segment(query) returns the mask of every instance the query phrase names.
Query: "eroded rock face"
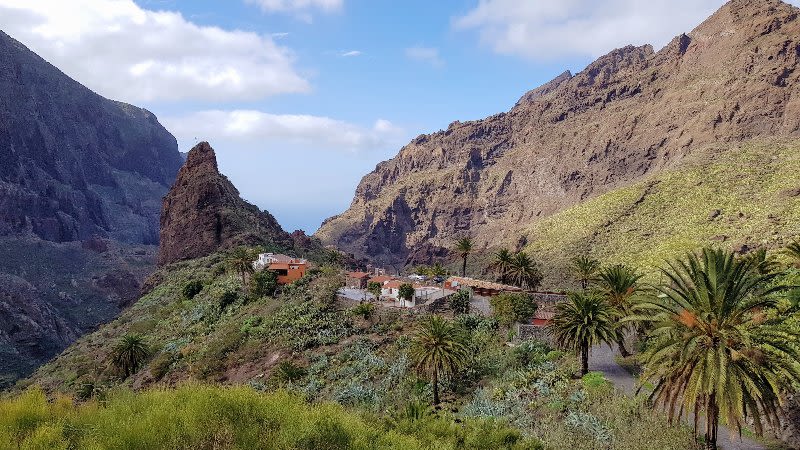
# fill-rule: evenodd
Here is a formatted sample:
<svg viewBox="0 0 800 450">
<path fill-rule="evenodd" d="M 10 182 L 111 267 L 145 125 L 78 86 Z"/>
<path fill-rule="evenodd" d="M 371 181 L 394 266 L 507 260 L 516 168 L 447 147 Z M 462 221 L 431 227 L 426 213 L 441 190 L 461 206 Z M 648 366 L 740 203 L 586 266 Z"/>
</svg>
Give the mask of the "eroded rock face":
<svg viewBox="0 0 800 450">
<path fill-rule="evenodd" d="M 175 183 L 163 201 L 161 220 L 160 243 L 158 261 L 160 265 L 205 256 L 219 250 L 231 248 L 241 245 L 263 245 L 293 248 L 293 238 L 282 229 L 272 215 L 241 199 L 238 191 L 230 181 L 219 172 L 214 149 L 206 142 L 202 142 L 191 150 L 184 165 L 180 170 Z"/>
<path fill-rule="evenodd" d="M 141 108 L 103 98 L 70 78 L 10 37 L 0 31 L 0 176 L 0 234 L 31 233 L 49 241 L 60 242 L 83 240 L 95 235 L 135 244 L 157 244 L 160 200 L 172 182 L 182 162 L 175 138 L 161 126 L 153 114 Z"/>
<path fill-rule="evenodd" d="M 154 267 L 161 199 L 172 183 L 182 162 L 175 138 L 161 126 L 154 115 L 143 109 L 101 97 L 72 79 L 10 37 L 0 31 L 0 388 L 23 376 L 59 352 L 80 335 L 113 318 L 138 295 L 141 282 Z"/>
<path fill-rule="evenodd" d="M 525 226 L 587 198 L 640 179 L 644 175 L 667 168 L 699 148 L 715 143 L 735 142 L 764 137 L 800 137 L 800 95 L 798 63 L 800 56 L 800 22 L 797 8 L 776 0 L 757 1 L 733 0 L 688 34 L 680 35 L 657 53 L 649 46 L 619 48 L 602 57 L 574 76 L 567 71 L 552 81 L 524 95 L 509 112 L 466 123 L 454 122 L 445 130 L 415 138 L 391 160 L 381 163 L 361 180 L 349 210 L 324 222 L 317 234 L 323 242 L 382 264 L 402 264 L 425 260 L 428 249 L 450 248 L 455 237 L 470 233 L 478 246 L 514 245 Z"/>
</svg>

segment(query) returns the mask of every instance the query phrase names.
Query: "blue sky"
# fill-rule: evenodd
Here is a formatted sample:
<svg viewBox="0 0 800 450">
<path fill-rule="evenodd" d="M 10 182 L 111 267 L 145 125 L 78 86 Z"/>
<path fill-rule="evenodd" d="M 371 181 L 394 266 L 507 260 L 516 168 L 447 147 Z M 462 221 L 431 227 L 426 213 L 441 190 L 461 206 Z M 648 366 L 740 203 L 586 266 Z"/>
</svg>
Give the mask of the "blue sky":
<svg viewBox="0 0 800 450">
<path fill-rule="evenodd" d="M 533 0 L 445 0 L 441 1 L 333 0 L 83 0 L 64 2 L 59 0 L 0 0 L 0 27 L 76 79 L 105 96 L 149 108 L 178 139 L 181 151 L 186 151 L 198 140 L 209 140 L 216 150 L 221 169 L 235 184 L 246 199 L 273 213 L 288 231 L 300 228 L 312 233 L 325 218 L 345 210 L 361 177 L 415 136 L 445 128 L 451 121 L 477 119 L 509 109 L 523 94 L 568 69 L 577 72 L 594 59 L 620 45 L 653 43 L 657 49 L 679 33 L 688 31 L 723 4 L 722 0 L 605 0 L 567 0 L 556 2 Z"/>
</svg>

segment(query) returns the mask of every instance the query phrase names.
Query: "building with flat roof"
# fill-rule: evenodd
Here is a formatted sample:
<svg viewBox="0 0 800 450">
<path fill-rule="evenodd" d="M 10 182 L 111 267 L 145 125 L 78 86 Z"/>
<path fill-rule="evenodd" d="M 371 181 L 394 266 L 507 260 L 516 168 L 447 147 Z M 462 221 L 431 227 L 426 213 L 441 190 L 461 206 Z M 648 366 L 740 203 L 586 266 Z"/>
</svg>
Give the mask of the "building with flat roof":
<svg viewBox="0 0 800 450">
<path fill-rule="evenodd" d="M 283 285 L 292 283 L 298 280 L 304 276 L 309 266 L 307 260 L 282 254 L 268 253 L 259 254 L 258 258 L 253 264 L 254 270 L 269 270 L 275 272 L 278 278 L 278 284 Z"/>
</svg>

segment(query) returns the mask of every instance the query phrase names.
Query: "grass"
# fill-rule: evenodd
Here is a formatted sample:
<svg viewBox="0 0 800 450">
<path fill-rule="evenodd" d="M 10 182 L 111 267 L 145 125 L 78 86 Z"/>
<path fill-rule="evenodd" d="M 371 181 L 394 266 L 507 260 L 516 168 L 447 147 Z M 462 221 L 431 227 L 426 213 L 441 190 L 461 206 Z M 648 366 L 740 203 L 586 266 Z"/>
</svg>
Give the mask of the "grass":
<svg viewBox="0 0 800 450">
<path fill-rule="evenodd" d="M 547 285 L 557 287 L 568 286 L 573 282 L 563 277 L 570 258 L 576 254 L 588 254 L 607 264 L 622 263 L 631 264 L 647 272 L 650 281 L 658 281 L 657 270 L 664 262 L 708 243 L 734 247 L 740 246 L 777 248 L 784 245 L 800 234 L 800 197 L 793 191 L 800 186 L 800 142 L 754 142 L 734 147 L 711 148 L 687 158 L 678 166 L 654 175 L 630 186 L 613 190 L 537 222 L 526 231 L 529 243 L 526 249 L 544 264 Z"/>
<path fill-rule="evenodd" d="M 32 389 L 11 400 L 0 401 L 0 449 L 38 448 L 59 449 L 75 448 L 98 449 L 262 449 L 365 449 L 531 449 L 542 448 L 535 441 L 523 438 L 519 433 L 496 421 L 475 419 L 456 423 L 447 417 L 429 417 L 422 423 L 400 418 L 393 423 L 370 420 L 346 411 L 340 406 L 327 402 L 310 405 L 300 397 L 283 391 L 263 394 L 246 387 L 219 387 L 190 384 L 173 390 L 153 389 L 137 393 L 122 389 L 112 393 L 104 403 L 90 402 L 77 404 L 62 396 L 49 403 L 42 390 Z"/>
</svg>

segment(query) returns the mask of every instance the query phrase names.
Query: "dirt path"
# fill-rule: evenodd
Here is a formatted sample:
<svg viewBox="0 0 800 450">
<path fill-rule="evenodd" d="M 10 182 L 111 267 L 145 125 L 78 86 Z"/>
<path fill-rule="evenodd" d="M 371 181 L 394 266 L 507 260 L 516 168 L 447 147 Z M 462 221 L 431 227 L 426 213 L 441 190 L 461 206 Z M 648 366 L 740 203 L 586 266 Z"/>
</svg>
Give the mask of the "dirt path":
<svg viewBox="0 0 800 450">
<path fill-rule="evenodd" d="M 619 389 L 629 395 L 634 395 L 636 380 L 633 376 L 615 361 L 616 350 L 604 345 L 595 347 L 592 350 L 589 361 L 589 370 L 603 372 L 608 379 Z M 759 443 L 745 437 L 739 439 L 738 435 L 730 433 L 728 429 L 724 427 L 720 427 L 718 433 L 718 445 L 720 449 L 727 450 L 766 450 L 766 447 Z"/>
</svg>

